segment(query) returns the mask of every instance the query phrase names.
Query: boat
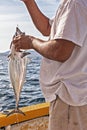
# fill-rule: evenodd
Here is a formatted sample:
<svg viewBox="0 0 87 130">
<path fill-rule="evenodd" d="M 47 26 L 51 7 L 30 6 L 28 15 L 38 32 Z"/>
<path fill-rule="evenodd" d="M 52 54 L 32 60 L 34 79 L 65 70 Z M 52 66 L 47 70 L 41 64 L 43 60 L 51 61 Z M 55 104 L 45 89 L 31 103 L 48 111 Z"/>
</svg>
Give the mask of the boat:
<svg viewBox="0 0 87 130">
<path fill-rule="evenodd" d="M 6 113 L 2 112 L 1 114 L 0 112 L 0 130 L 46 130 L 48 129 L 48 125 L 49 109 L 49 103 L 41 103 L 39 104 L 33 105 L 25 107 L 20 108 L 20 110 L 22 110 L 25 114 L 25 116 L 18 113 L 18 114 L 16 113 L 11 115 L 7 117 Z M 9 111 L 11 111 L 10 109 Z"/>
</svg>

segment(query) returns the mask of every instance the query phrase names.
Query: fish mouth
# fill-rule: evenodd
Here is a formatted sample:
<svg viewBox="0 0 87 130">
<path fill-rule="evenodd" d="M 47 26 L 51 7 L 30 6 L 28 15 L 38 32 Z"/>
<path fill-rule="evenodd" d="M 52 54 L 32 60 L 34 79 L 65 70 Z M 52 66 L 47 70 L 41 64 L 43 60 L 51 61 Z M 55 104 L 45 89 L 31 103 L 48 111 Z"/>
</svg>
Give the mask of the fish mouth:
<svg viewBox="0 0 87 130">
<path fill-rule="evenodd" d="M 9 111 L 5 113 L 5 112 L 3 113 L 7 115 L 7 117 L 12 115 L 15 114 L 20 114 L 25 116 L 25 113 L 18 108 L 15 109 L 10 112 Z"/>
</svg>

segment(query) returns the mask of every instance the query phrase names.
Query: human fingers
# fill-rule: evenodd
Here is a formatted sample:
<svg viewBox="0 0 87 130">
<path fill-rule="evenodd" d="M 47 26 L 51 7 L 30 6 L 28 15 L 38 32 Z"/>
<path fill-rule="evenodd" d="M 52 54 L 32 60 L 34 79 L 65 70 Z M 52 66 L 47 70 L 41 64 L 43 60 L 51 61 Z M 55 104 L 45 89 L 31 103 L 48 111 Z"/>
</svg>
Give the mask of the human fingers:
<svg viewBox="0 0 87 130">
<path fill-rule="evenodd" d="M 12 41 L 10 47 L 11 49 L 12 44 L 15 46 L 15 50 L 18 51 L 20 50 L 21 46 L 20 41 L 21 43 L 21 37 L 19 36 L 15 36 Z"/>
<path fill-rule="evenodd" d="M 16 49 L 18 49 L 16 48 L 20 46 L 21 38 L 20 36 L 16 36 L 16 38 L 15 36 L 12 42 L 12 44 L 14 44 Z"/>
<path fill-rule="evenodd" d="M 21 44 L 18 42 L 17 42 L 14 44 L 14 42 L 11 42 L 10 46 L 10 50 L 13 44 L 15 47 L 15 50 L 18 51 L 20 51 L 21 47 Z"/>
<path fill-rule="evenodd" d="M 16 42 L 15 46 L 15 50 L 18 51 L 20 51 L 21 47 L 21 42 L 19 41 L 17 42 Z"/>
<path fill-rule="evenodd" d="M 15 36 L 13 40 L 13 42 L 15 42 L 21 39 L 21 35 L 17 35 L 19 36 Z"/>
</svg>

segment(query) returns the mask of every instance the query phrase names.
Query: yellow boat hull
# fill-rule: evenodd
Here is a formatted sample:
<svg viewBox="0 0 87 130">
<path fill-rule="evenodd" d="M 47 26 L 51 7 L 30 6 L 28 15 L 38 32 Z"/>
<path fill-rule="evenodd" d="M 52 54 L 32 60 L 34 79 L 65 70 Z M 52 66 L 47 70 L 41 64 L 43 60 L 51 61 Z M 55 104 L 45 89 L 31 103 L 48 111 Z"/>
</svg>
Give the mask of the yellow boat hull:
<svg viewBox="0 0 87 130">
<path fill-rule="evenodd" d="M 34 105 L 26 107 L 20 108 L 25 114 L 25 116 L 20 114 L 14 114 L 10 116 L 7 117 L 5 114 L 1 113 L 0 114 L 0 128 L 10 126 L 12 127 L 11 130 L 16 130 L 16 127 L 17 129 L 18 130 L 45 130 L 45 126 L 47 128 L 48 121 L 49 109 L 49 103 L 42 103 L 40 104 Z M 34 129 L 34 127 L 36 128 L 37 125 L 38 128 L 37 129 Z M 21 129 L 18 128 L 19 126 Z M 43 129 L 40 128 L 43 127 Z M 15 124 L 17 125 L 14 125 Z M 30 129 L 31 128 L 33 129 Z"/>
</svg>

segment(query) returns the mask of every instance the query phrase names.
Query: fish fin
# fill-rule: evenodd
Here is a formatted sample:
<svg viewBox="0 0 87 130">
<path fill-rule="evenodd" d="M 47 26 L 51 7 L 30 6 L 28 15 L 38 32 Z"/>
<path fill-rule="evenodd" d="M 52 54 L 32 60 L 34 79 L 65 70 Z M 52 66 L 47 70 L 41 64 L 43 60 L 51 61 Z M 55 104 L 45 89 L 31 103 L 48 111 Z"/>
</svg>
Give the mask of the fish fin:
<svg viewBox="0 0 87 130">
<path fill-rule="evenodd" d="M 7 117 L 11 115 L 16 113 L 21 114 L 25 116 L 25 113 L 23 112 L 18 108 L 13 110 L 7 114 Z"/>
<path fill-rule="evenodd" d="M 8 56 L 8 58 L 11 57 L 11 52 Z"/>
<path fill-rule="evenodd" d="M 23 52 L 21 56 L 21 58 L 25 57 L 27 55 L 32 54 L 29 52 Z"/>
</svg>

